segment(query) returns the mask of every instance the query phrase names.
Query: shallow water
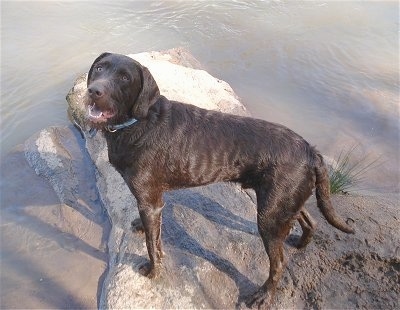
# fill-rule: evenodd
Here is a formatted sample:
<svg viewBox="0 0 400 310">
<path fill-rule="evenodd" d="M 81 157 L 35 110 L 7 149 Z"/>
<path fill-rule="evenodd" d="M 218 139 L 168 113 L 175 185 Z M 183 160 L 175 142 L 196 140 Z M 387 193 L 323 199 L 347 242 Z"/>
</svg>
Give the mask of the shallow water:
<svg viewBox="0 0 400 310">
<path fill-rule="evenodd" d="M 372 160 L 379 157 L 381 166 L 368 174 L 363 188 L 384 191 L 398 191 L 399 161 L 399 85 L 398 2 L 277 2 L 245 1 L 207 2 L 175 1 L 155 2 L 139 1 L 107 2 L 1 2 L 1 153 L 4 154 L 38 130 L 49 125 L 67 124 L 65 96 L 78 75 L 87 71 L 94 58 L 103 51 L 127 53 L 166 49 L 181 46 L 187 48 L 211 74 L 230 83 L 253 116 L 284 124 L 298 132 L 328 156 L 335 157 L 342 150 L 357 144 L 361 156 L 366 153 Z"/>
<path fill-rule="evenodd" d="M 27 2 L 1 1 L 1 122 L 0 135 L 2 156 L 35 132 L 50 125 L 68 124 L 65 97 L 76 77 L 87 70 L 96 56 L 104 51 L 128 53 L 186 47 L 212 75 L 229 82 L 253 116 L 284 124 L 298 132 L 328 156 L 335 157 L 342 150 L 358 145 L 359 158 L 366 154 L 371 161 L 379 157 L 380 166 L 369 172 L 361 188 L 382 191 L 399 191 L 399 45 L 399 19 L 397 2 L 310 2 L 212 1 L 200 2 L 178 1 L 152 2 L 143 1 L 127 2 Z M 13 179 L 1 178 L 2 240 L 2 281 L 2 291 L 9 301 L 8 306 L 22 307 L 20 296 L 24 296 L 25 307 L 83 307 L 96 304 L 96 300 L 79 300 L 84 295 L 96 298 L 98 275 L 102 273 L 106 259 L 95 249 L 99 236 L 64 234 L 66 230 L 87 226 L 69 206 L 58 205 L 58 198 L 36 190 L 40 182 L 48 187 L 47 181 L 30 175 L 36 186 L 17 195 L 12 190 L 24 187 L 32 170 L 19 166 L 25 162 L 21 153 L 19 162 L 4 161 L 2 165 L 15 174 Z M 57 229 L 54 223 L 59 223 L 61 213 L 72 222 Z M 66 275 L 57 273 L 61 265 Z M 79 282 L 69 270 L 75 270 Z M 99 224 L 99 232 L 105 227 Z"/>
</svg>

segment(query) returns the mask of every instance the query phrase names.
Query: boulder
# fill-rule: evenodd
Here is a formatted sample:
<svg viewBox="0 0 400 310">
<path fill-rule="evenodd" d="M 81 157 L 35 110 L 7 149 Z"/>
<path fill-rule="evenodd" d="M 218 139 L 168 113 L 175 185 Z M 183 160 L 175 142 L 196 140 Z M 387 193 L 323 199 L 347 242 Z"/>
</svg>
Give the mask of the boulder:
<svg viewBox="0 0 400 310">
<path fill-rule="evenodd" d="M 163 212 L 162 239 L 165 253 L 165 272 L 162 277 L 154 280 L 141 276 L 137 269 L 148 260 L 144 236 L 130 231 L 131 221 L 139 217 L 135 200 L 122 179 L 108 163 L 105 139 L 98 133 L 93 137 L 87 137 L 87 148 L 98 170 L 97 177 L 99 192 L 113 224 L 108 246 L 110 252 L 109 271 L 104 284 L 100 308 L 229 308 L 242 307 L 244 298 L 258 288 L 267 279 L 269 270 L 268 259 L 257 231 L 255 197 L 253 191 L 245 191 L 235 184 L 218 184 L 171 192 L 164 194 L 165 206 Z M 333 200 L 339 215 L 353 220 L 358 233 L 354 236 L 342 233 L 329 226 L 317 211 L 315 197 L 310 198 L 306 207 L 321 224 L 312 244 L 305 250 L 298 251 L 292 246 L 300 234 L 300 228 L 295 226 L 287 242 L 289 263 L 276 297 L 276 308 L 309 308 L 396 307 L 396 295 L 400 291 L 397 282 L 399 261 L 397 249 L 385 247 L 378 240 L 399 240 L 390 228 L 383 232 L 381 226 L 384 222 L 393 229 L 397 224 L 394 200 L 386 200 L 385 210 L 388 215 L 384 221 L 373 206 L 381 201 L 382 197 L 335 196 Z M 209 75 L 183 50 L 173 50 L 165 53 L 154 52 L 128 55 L 149 68 L 159 86 L 161 93 L 168 98 L 223 112 L 244 115 L 249 115 L 228 84 Z M 79 92 L 70 94 L 70 99 L 74 96 L 79 100 L 69 100 L 70 106 L 82 106 L 81 98 L 84 87 L 78 86 Z M 193 63 L 192 69 L 179 65 L 181 59 L 186 65 Z"/>
</svg>

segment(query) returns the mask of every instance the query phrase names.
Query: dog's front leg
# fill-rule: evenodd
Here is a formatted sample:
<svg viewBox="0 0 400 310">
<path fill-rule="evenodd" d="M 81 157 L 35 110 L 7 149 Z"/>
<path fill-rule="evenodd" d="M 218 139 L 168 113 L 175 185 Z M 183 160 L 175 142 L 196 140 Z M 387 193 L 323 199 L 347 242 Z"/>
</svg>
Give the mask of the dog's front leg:
<svg viewBox="0 0 400 310">
<path fill-rule="evenodd" d="M 161 232 L 162 210 L 163 205 L 159 206 L 150 205 L 146 204 L 139 204 L 139 212 L 142 223 L 144 228 L 146 239 L 146 244 L 150 261 L 149 263 L 145 265 L 140 268 L 140 272 L 144 275 L 150 278 L 153 278 L 158 276 L 160 272 L 162 263 L 161 261 L 163 254 L 161 246 Z"/>
</svg>

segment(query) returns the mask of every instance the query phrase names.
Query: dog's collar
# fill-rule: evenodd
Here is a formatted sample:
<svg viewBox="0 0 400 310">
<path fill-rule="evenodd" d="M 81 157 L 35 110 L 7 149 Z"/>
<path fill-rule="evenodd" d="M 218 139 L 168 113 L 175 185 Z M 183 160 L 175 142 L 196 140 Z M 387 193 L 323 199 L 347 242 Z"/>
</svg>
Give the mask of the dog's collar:
<svg viewBox="0 0 400 310">
<path fill-rule="evenodd" d="M 137 122 L 138 122 L 138 120 L 134 118 L 133 118 L 121 124 L 113 125 L 107 125 L 105 128 L 106 131 L 111 132 L 115 132 L 117 131 L 131 126 Z"/>
</svg>

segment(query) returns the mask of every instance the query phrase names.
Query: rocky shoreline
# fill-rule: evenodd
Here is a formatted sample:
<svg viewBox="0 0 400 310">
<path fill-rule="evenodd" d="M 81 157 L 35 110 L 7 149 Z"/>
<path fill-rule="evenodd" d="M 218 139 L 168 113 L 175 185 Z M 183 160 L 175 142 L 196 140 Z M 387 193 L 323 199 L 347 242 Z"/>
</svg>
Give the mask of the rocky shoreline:
<svg viewBox="0 0 400 310">
<path fill-rule="evenodd" d="M 162 239 L 164 243 L 166 274 L 158 280 L 150 280 L 140 275 L 137 269 L 147 258 L 144 236 L 131 231 L 131 221 L 138 218 L 136 203 L 121 177 L 108 162 L 106 144 L 100 132 L 93 136 L 87 133 L 82 98 L 86 85 L 85 76 L 81 76 L 68 94 L 69 114 L 83 129 L 85 140 L 73 126 L 47 128 L 30 138 L 25 144 L 3 159 L 1 173 L 2 211 L 2 270 L 15 270 L 18 266 L 13 260 L 17 258 L 35 262 L 37 272 L 28 272 L 22 280 L 16 272 L 2 273 L 1 308 L 8 308 L 170 308 L 242 308 L 242 299 L 264 282 L 268 275 L 269 263 L 257 231 L 254 194 L 233 184 L 219 184 L 171 192 L 165 195 L 166 204 L 163 214 Z M 354 222 L 356 235 L 346 235 L 336 230 L 323 220 L 316 207 L 315 198 L 310 198 L 305 207 L 319 223 L 314 239 L 306 249 L 299 251 L 292 246 L 299 233 L 299 226 L 294 228 L 287 242 L 288 266 L 277 292 L 275 308 L 376 308 L 395 309 L 399 307 L 400 279 L 399 217 L 398 213 L 399 193 L 370 195 L 336 195 L 332 197 L 335 208 L 341 216 Z M 209 75 L 189 53 L 181 49 L 130 55 L 150 69 L 158 84 L 161 92 L 169 98 L 224 112 L 245 115 L 249 114 L 228 84 Z M 32 230 L 41 232 L 34 241 L 41 245 L 26 250 L 20 238 L 31 234 Z M 15 297 L 22 294 L 28 298 L 22 302 Z M 32 218 L 39 219 L 36 226 L 31 225 Z"/>
</svg>

